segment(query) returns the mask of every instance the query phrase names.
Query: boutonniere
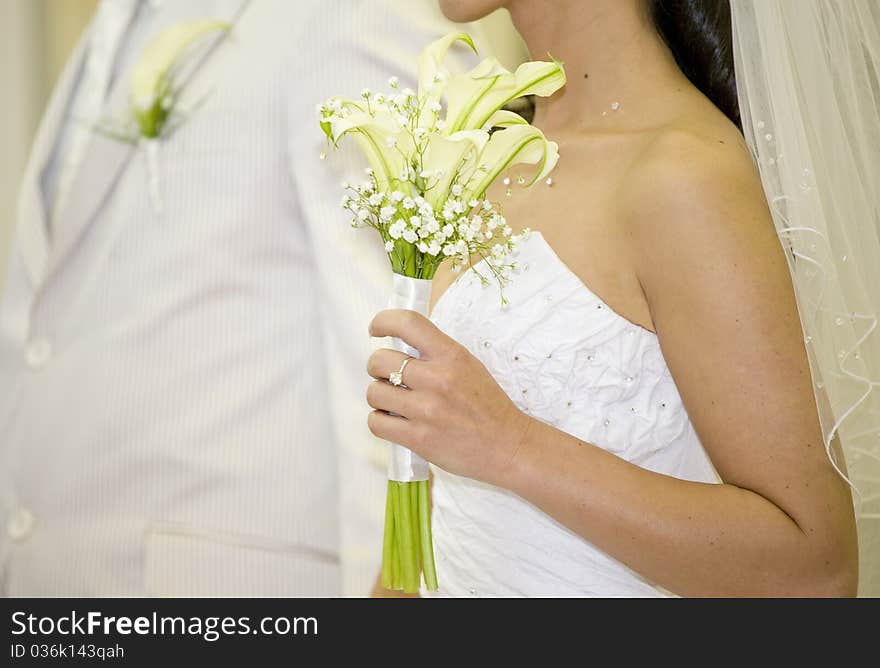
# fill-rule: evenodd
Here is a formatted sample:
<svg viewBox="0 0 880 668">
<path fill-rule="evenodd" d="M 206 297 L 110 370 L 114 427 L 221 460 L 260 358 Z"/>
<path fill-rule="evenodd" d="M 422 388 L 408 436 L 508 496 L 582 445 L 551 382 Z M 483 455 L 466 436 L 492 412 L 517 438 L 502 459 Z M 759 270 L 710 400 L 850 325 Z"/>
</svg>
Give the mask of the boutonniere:
<svg viewBox="0 0 880 668">
<path fill-rule="evenodd" d="M 156 212 L 161 213 L 162 203 L 159 182 L 158 157 L 160 143 L 184 122 L 189 115 L 179 107 L 183 73 L 187 71 L 187 64 L 195 54 L 195 49 L 205 36 L 230 29 L 230 24 L 215 19 L 175 24 L 159 34 L 146 44 L 132 70 L 129 79 L 129 111 L 124 119 L 103 123 L 97 127 L 98 131 L 115 139 L 143 147 L 147 161 L 148 185 L 151 201 Z"/>
</svg>

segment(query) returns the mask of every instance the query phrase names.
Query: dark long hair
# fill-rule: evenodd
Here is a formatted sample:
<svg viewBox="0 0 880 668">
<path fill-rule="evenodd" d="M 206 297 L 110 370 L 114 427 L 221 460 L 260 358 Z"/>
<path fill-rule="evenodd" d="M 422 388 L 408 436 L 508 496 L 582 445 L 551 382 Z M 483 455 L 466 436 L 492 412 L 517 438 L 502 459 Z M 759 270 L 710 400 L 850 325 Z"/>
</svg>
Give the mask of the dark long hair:
<svg viewBox="0 0 880 668">
<path fill-rule="evenodd" d="M 658 32 L 672 52 L 679 67 L 692 83 L 741 129 L 741 124 L 736 85 L 733 55 L 730 0 L 648 0 L 650 17 Z"/>
</svg>

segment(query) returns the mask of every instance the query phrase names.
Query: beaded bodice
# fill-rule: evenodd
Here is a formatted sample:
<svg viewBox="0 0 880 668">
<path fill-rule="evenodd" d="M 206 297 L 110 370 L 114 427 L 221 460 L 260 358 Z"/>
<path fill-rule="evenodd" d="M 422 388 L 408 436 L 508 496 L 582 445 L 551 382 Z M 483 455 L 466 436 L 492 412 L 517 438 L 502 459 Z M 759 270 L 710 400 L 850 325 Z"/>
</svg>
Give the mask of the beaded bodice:
<svg viewBox="0 0 880 668">
<path fill-rule="evenodd" d="M 540 233 L 532 232 L 521 244 L 517 261 L 521 270 L 504 290 L 509 304 L 503 308 L 497 285 L 484 285 L 474 271 L 462 275 L 438 301 L 431 319 L 481 360 L 520 410 L 644 468 L 689 480 L 718 483 L 719 479 L 695 432 L 663 356 L 657 335 L 624 319 L 593 293 L 559 258 Z M 433 493 L 435 546 L 442 592 L 453 595 L 638 595 L 660 595 L 665 593 L 516 495 L 483 483 L 455 476 L 435 468 Z"/>
</svg>

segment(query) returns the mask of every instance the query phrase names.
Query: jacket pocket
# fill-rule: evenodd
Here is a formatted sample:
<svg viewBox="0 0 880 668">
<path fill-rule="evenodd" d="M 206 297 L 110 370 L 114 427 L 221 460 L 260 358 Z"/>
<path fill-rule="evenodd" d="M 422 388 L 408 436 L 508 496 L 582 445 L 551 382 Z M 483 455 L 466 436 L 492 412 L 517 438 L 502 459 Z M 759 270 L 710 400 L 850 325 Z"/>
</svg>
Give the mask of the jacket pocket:
<svg viewBox="0 0 880 668">
<path fill-rule="evenodd" d="M 339 595 L 339 564 L 336 556 L 303 546 L 278 544 L 257 538 L 197 529 L 192 527 L 162 524 L 149 527 L 146 534 L 145 579 L 145 592 L 148 596 L 167 597 L 253 596 L 266 597 L 317 597 Z"/>
</svg>

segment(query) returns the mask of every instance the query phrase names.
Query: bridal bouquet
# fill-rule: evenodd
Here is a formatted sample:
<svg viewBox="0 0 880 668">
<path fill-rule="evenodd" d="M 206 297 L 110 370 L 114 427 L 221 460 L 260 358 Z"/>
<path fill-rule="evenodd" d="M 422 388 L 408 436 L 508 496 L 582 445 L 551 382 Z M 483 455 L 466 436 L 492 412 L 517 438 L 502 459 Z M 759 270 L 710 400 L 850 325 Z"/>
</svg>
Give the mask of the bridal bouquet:
<svg viewBox="0 0 880 668">
<path fill-rule="evenodd" d="M 501 108 L 515 99 L 530 95 L 549 96 L 565 84 L 565 74 L 559 62 L 528 62 L 510 73 L 493 57 L 483 61 L 468 73 L 452 76 L 444 64 L 445 54 L 459 40 L 477 52 L 470 36 L 462 32 L 450 34 L 429 45 L 418 58 L 418 91 L 402 88 L 395 76 L 389 80 L 390 93 L 383 94 L 364 89 L 356 100 L 333 97 L 319 107 L 321 127 L 334 147 L 343 136 L 350 135 L 358 142 L 370 165 L 364 184 L 343 184 L 342 207 L 351 213 L 353 227 L 373 227 L 381 236 L 394 273 L 393 289 L 389 308 L 410 308 L 427 316 L 433 276 L 441 263 L 448 260 L 456 270 L 468 265 L 475 271 L 472 258 L 482 259 L 489 273 L 503 286 L 515 266 L 510 259 L 518 240 L 496 206 L 486 198 L 486 190 L 513 164 L 535 164 L 535 173 L 525 186 L 545 178 L 558 161 L 557 146 L 519 115 Z M 423 575 L 427 589 L 437 589 L 431 533 L 427 462 L 405 448 L 391 444 L 381 583 L 387 588 L 416 593 Z M 396 339 L 393 347 L 417 358 L 419 352 Z"/>
</svg>

